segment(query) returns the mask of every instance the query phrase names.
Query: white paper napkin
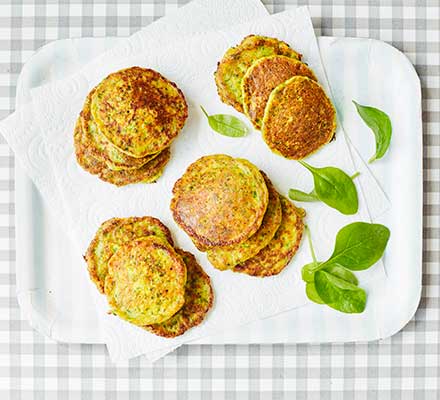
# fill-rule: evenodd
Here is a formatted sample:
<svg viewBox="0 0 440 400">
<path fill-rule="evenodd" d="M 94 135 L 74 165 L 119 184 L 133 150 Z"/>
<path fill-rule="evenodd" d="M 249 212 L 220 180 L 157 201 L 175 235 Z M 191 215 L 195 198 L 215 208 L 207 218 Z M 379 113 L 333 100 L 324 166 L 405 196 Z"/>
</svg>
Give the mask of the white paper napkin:
<svg viewBox="0 0 440 400">
<path fill-rule="evenodd" d="M 131 40 L 135 41 L 138 35 L 142 35 L 158 45 L 170 43 L 177 38 L 181 39 L 188 35 L 215 30 L 263 17 L 268 13 L 260 0 L 243 0 L 239 2 L 232 0 L 194 0 L 181 7 L 144 28 L 131 36 Z M 29 177 L 34 183 L 41 194 L 54 218 L 62 227 L 69 226 L 70 222 L 63 205 L 61 194 L 58 189 L 47 151 L 43 138 L 44 134 L 34 120 L 27 108 L 21 108 L 0 122 L 0 132 L 5 138 Z M 123 50 L 126 45 L 125 39 L 121 39 L 120 43 L 108 50 L 107 55 L 110 59 L 113 54 Z M 66 68 L 66 73 L 63 78 L 72 74 L 80 66 L 70 66 Z M 49 70 L 44 79 L 50 82 L 53 78 Z M 99 65 L 99 56 L 93 61 L 93 65 Z M 71 228 L 66 234 L 70 235 Z M 59 57 L 55 53 L 54 58 Z"/>
<path fill-rule="evenodd" d="M 198 112 L 198 103 L 202 102 L 212 112 L 231 112 L 213 95 L 212 68 L 227 47 L 240 41 L 245 34 L 257 32 L 280 37 L 305 54 L 305 59 L 317 74 L 323 84 L 325 80 L 310 21 L 305 10 L 300 9 L 226 32 L 197 35 L 192 40 L 178 41 L 168 47 L 159 41 L 156 47 L 140 34 L 131 39 L 118 50 L 113 50 L 71 80 L 37 90 L 34 94 L 33 112 L 17 113 L 20 117 L 29 119 L 18 121 L 27 125 L 26 134 L 35 129 L 35 115 L 41 117 L 40 123 L 48 144 L 54 169 L 58 174 L 58 181 L 69 211 L 78 225 L 73 230 L 80 246 L 83 250 L 99 224 L 107 216 L 139 214 L 152 214 L 158 216 L 172 228 L 180 245 L 197 253 L 187 238 L 174 224 L 168 212 L 169 194 L 172 185 L 188 164 L 201 154 L 222 152 L 246 157 L 267 171 L 282 192 L 293 186 L 306 188 L 311 178 L 293 163 L 275 156 L 268 151 L 256 132 L 248 138 L 237 140 L 220 137 L 212 133 Z M 121 189 L 115 189 L 86 174 L 77 166 L 72 153 L 71 127 L 89 88 L 109 72 L 135 63 L 156 68 L 178 83 L 187 95 L 191 107 L 188 125 L 173 147 L 174 156 L 164 176 L 154 188 L 137 185 Z M 304 303 L 303 288 L 298 288 L 298 267 L 309 260 L 307 252 L 302 249 L 292 265 L 279 277 L 262 280 L 213 271 L 202 254 L 198 256 L 213 280 L 218 302 L 204 325 L 175 340 L 160 339 L 111 317 L 106 317 L 109 350 L 114 359 L 122 359 L 142 353 L 176 345 L 214 331 L 278 313 Z M 337 230 L 352 218 L 341 217 L 323 207 L 307 207 L 310 211 L 308 220 L 325 255 L 330 252 L 331 243 Z M 353 170 L 342 134 L 338 131 L 338 139 L 311 159 L 311 163 L 323 165 L 330 162 L 349 171 Z M 273 304 L 260 304 L 261 293 L 267 293 L 267 300 L 274 296 Z M 21 135 L 16 144 L 33 143 L 35 139 Z M 232 304 L 222 304 L 234 300 L 238 294 L 254 301 L 243 303 L 242 298 Z M 368 219 L 365 207 L 361 204 L 361 212 L 355 219 Z M 39 144 L 29 151 L 35 155 L 45 147 Z M 96 74 L 99 62 L 110 69 Z M 140 54 L 141 49 L 146 56 L 129 59 L 130 54 Z M 30 155 L 29 160 L 35 162 L 36 157 Z M 161 205 L 154 201 L 158 198 L 162 199 Z M 99 298 L 104 311 L 106 304 Z M 112 205 L 104 201 L 112 198 Z M 193 60 L 202 60 L 194 66 Z M 290 177 L 285 171 L 292 171 Z"/>
<path fill-rule="evenodd" d="M 150 41 L 171 41 L 189 34 L 217 29 L 267 15 L 267 11 L 259 0 L 242 0 L 238 6 L 234 0 L 225 0 L 221 2 L 213 0 L 193 0 L 193 1 L 142 29 L 148 36 Z M 61 194 L 58 190 L 47 153 L 44 146 L 40 146 L 38 151 L 34 152 L 35 157 L 33 163 L 41 165 L 45 175 L 38 177 L 33 177 L 37 187 L 41 187 L 40 180 L 53 183 L 44 184 L 45 188 L 42 193 L 46 202 L 53 204 L 62 204 Z M 76 55 L 72 54 L 67 65 L 62 65 L 63 75 L 54 76 L 53 69 L 40 71 L 40 79 L 45 83 L 65 78 L 81 68 L 81 63 L 75 64 Z M 63 211 L 63 207 L 51 208 L 50 211 L 55 220 L 62 226 L 66 226 L 70 220 Z M 144 355 L 151 363 L 174 349 L 175 345 L 172 349 L 149 352 Z M 29 90 L 24 90 L 16 95 L 20 99 L 20 105 L 30 102 L 30 95 Z M 64 58 L 57 54 L 47 54 L 54 61 L 61 64 L 65 63 Z M 32 134 L 32 143 L 38 141 L 37 136 L 42 134 L 37 128 Z M 108 50 L 109 46 L 104 43 L 101 50 L 102 54 Z M 32 85 L 24 83 L 22 89 Z M 87 273 L 82 268 L 78 273 Z M 19 131 L 15 132 L 16 138 L 20 135 Z M 92 291 L 96 290 L 94 286 L 90 285 Z M 71 51 L 75 53 L 74 46 Z M 28 171 L 32 177 L 32 171 Z"/>
</svg>

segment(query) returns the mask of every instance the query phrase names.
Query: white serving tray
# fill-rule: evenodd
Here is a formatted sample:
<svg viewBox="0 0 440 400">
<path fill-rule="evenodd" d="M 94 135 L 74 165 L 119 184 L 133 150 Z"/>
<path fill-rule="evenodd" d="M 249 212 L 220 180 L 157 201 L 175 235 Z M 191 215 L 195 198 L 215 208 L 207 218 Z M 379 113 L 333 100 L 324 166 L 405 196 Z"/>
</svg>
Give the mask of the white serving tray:
<svg viewBox="0 0 440 400">
<path fill-rule="evenodd" d="M 394 131 L 391 149 L 385 158 L 372 166 L 372 170 L 387 193 L 392 205 L 391 210 L 376 220 L 390 227 L 392 234 L 385 258 L 387 280 L 364 286 L 376 311 L 367 315 L 347 315 L 313 304 L 215 336 L 203 338 L 194 343 L 222 344 L 227 343 L 311 343 L 365 341 L 388 337 L 402 328 L 412 317 L 420 300 L 422 268 L 422 135 L 420 82 L 410 62 L 402 53 L 382 42 L 365 39 L 320 37 L 318 41 L 323 62 L 340 116 L 346 132 L 362 127 L 349 104 L 352 98 L 361 101 L 359 93 L 369 93 L 368 99 L 388 99 L 391 103 L 387 109 L 393 122 Z M 88 291 L 84 276 L 77 270 L 84 267 L 81 255 L 74 253 L 61 227 L 54 221 L 33 184 L 17 164 L 16 169 L 16 242 L 17 296 L 23 315 L 35 329 L 56 341 L 80 343 L 103 343 L 102 335 L 91 296 Z M 55 79 L 62 78 L 78 69 L 92 58 L 114 45 L 118 38 L 83 38 L 52 42 L 39 50 L 25 65 L 19 79 L 17 89 L 17 108 L 27 101 L 29 90 Z M 372 151 L 372 136 L 367 132 L 364 142 L 354 144 Z M 369 79 L 381 79 L 381 83 L 368 86 Z M 354 85 L 342 85 L 342 79 L 350 79 Z M 348 53 L 351 59 L 338 60 L 341 55 Z M 368 76 L 372 69 L 367 66 L 374 66 L 374 76 Z M 394 106 L 393 99 L 399 99 L 399 106 Z M 340 63 L 341 69 L 328 67 Z"/>
</svg>

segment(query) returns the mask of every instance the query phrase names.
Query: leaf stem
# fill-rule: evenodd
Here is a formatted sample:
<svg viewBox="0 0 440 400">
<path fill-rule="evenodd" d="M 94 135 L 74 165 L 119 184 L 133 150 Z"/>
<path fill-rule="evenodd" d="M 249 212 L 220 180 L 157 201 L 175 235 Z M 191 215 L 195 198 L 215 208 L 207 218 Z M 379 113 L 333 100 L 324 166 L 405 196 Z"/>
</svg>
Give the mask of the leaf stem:
<svg viewBox="0 0 440 400">
<path fill-rule="evenodd" d="M 208 119 L 209 117 L 209 115 L 208 114 L 202 105 L 200 105 L 200 107 L 202 111 L 205 115 Z"/>
<path fill-rule="evenodd" d="M 305 162 L 301 160 L 297 160 L 301 165 L 310 171 L 312 171 L 313 168 L 308 164 Z"/>
<path fill-rule="evenodd" d="M 350 177 L 352 180 L 353 180 L 359 176 L 360 174 L 360 172 L 358 171 Z"/>
<path fill-rule="evenodd" d="M 310 250 L 315 269 L 316 268 L 318 263 L 317 260 L 314 250 L 312 241 L 310 229 L 309 229 L 308 225 L 305 225 L 305 229 L 307 237 Z"/>
</svg>

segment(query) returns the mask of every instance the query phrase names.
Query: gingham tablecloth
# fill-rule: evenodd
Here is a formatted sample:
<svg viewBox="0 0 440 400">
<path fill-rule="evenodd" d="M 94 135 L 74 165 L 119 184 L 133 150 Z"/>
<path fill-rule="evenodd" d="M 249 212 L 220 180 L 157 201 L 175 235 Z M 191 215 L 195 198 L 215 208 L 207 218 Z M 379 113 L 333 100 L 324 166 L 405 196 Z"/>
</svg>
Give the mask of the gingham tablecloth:
<svg viewBox="0 0 440 400">
<path fill-rule="evenodd" d="M 27 322 L 21 319 L 15 294 L 14 191 L 14 156 L 0 137 L 0 399 L 180 399 L 318 399 L 440 399 L 440 178 L 440 0 L 275 0 L 265 2 L 270 12 L 277 12 L 294 5 L 309 5 L 317 35 L 369 37 L 387 41 L 405 53 L 415 66 L 421 79 L 423 92 L 424 170 L 423 290 L 421 303 L 415 316 L 403 330 L 389 339 L 364 344 L 318 345 L 184 346 L 149 368 L 139 358 L 117 367 L 112 366 L 103 345 L 84 345 L 54 344 L 30 328 Z M 0 119 L 14 110 L 16 81 L 23 64 L 36 49 L 53 40 L 71 37 L 128 35 L 187 1 L 122 0 L 0 0 Z"/>
</svg>

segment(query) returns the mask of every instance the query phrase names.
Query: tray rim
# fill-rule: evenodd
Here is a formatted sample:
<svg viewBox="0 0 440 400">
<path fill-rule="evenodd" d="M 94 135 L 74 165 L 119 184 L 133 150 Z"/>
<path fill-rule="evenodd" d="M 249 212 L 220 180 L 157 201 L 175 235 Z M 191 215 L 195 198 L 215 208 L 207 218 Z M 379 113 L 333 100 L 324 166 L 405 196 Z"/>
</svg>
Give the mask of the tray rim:
<svg viewBox="0 0 440 400">
<path fill-rule="evenodd" d="M 94 335 L 83 341 L 73 341 L 54 332 L 51 328 L 51 324 L 40 311 L 33 307 L 32 300 L 20 287 L 21 280 L 20 275 L 25 269 L 24 265 L 26 257 L 20 251 L 16 251 L 16 282 L 17 298 L 22 315 L 36 331 L 57 342 L 70 343 L 104 343 L 102 338 L 95 340 Z M 394 335 L 408 324 L 415 314 L 421 299 L 422 286 L 423 224 L 423 157 L 419 157 L 421 162 L 419 171 L 421 176 L 420 182 L 419 199 L 420 207 L 419 232 L 418 254 L 419 261 L 417 270 L 419 274 L 417 295 L 412 300 L 411 307 L 407 307 L 407 316 L 404 323 L 389 330 L 386 334 L 369 339 L 368 341 L 383 339 Z M 36 190 L 32 182 L 27 176 L 18 163 L 16 163 L 14 176 L 15 184 L 15 240 L 17 244 L 17 237 L 22 238 L 28 235 L 25 224 L 18 221 L 20 213 L 31 202 L 27 199 L 31 197 L 22 195 L 30 190 Z M 29 68 L 36 56 L 47 50 L 64 42 L 101 41 L 118 40 L 118 37 L 84 37 L 82 38 L 72 38 L 56 40 L 46 44 L 35 51 L 32 55 L 24 64 L 17 81 L 17 92 L 22 84 L 22 73 L 25 67 Z M 318 42 L 337 39 L 380 42 L 391 50 L 403 56 L 412 69 L 416 78 L 420 81 L 413 66 L 404 53 L 387 43 L 379 40 L 361 38 L 322 36 L 317 38 Z M 419 151 L 423 151 L 423 132 L 421 110 L 420 106 L 420 147 Z M 329 341 L 290 341 L 285 343 L 289 344 L 302 343 L 329 343 Z M 331 343 L 348 343 L 350 340 L 336 340 Z M 294 309 L 288 312 L 295 312 Z M 193 344 L 198 344 L 196 340 Z"/>
</svg>

